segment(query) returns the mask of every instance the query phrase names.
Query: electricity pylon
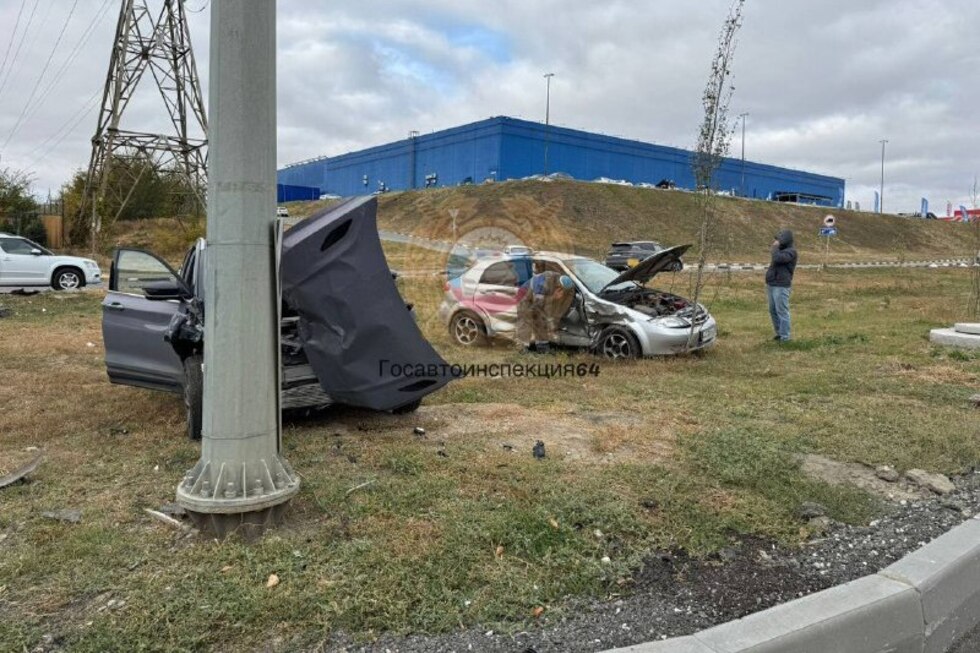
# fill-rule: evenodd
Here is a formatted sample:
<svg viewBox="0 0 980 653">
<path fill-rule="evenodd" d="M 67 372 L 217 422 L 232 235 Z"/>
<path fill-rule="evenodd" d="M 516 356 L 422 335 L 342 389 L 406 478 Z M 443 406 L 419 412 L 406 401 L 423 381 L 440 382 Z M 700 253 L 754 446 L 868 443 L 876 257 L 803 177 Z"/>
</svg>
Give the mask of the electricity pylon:
<svg viewBox="0 0 980 653">
<path fill-rule="evenodd" d="M 103 211 L 110 207 L 118 218 L 144 174 L 151 171 L 175 176 L 184 196 L 181 204 L 186 214 L 204 206 L 207 162 L 207 117 L 193 53 L 183 0 L 164 0 L 158 14 L 151 13 L 150 0 L 122 0 L 96 132 L 92 139 L 92 150 L 81 212 L 91 211 L 90 231 L 93 252 L 102 227 Z M 168 133 L 149 133 L 121 128 L 127 107 L 148 70 L 159 92 L 173 128 Z M 115 173 L 118 183 L 108 183 Z"/>
</svg>

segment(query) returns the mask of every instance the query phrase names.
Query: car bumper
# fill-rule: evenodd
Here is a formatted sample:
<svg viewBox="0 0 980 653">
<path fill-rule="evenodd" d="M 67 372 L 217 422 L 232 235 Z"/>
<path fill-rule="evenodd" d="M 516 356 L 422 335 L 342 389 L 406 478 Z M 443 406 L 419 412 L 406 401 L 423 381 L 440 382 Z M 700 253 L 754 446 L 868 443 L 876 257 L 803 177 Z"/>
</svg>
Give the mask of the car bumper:
<svg viewBox="0 0 980 653">
<path fill-rule="evenodd" d="M 649 356 L 674 355 L 708 348 L 715 344 L 717 337 L 717 326 L 714 318 L 709 316 L 705 322 L 695 327 L 692 339 L 690 327 L 671 328 L 653 321 L 639 324 L 637 329 L 645 355 Z"/>
<path fill-rule="evenodd" d="M 93 270 L 86 268 L 84 272 L 85 276 L 85 281 L 87 285 L 93 284 L 97 284 L 101 283 L 102 279 L 101 270 Z"/>
<path fill-rule="evenodd" d="M 438 319 L 444 324 L 448 325 L 451 318 L 459 302 L 443 300 L 437 311 Z"/>
</svg>

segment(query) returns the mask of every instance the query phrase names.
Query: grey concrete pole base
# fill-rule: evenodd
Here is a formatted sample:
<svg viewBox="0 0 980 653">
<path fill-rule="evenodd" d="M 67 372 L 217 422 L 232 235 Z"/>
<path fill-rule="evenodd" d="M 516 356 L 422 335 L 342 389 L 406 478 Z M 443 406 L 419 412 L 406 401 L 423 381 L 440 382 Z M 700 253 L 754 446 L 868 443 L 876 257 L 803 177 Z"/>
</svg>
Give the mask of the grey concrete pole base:
<svg viewBox="0 0 980 653">
<path fill-rule="evenodd" d="M 201 531 L 222 538 L 234 532 L 248 538 L 255 537 L 281 522 L 287 503 L 299 490 L 299 479 L 286 461 L 277 455 L 269 461 L 262 459 L 250 463 L 228 464 L 202 459 L 187 473 L 177 489 L 176 501 L 188 514 Z"/>
</svg>

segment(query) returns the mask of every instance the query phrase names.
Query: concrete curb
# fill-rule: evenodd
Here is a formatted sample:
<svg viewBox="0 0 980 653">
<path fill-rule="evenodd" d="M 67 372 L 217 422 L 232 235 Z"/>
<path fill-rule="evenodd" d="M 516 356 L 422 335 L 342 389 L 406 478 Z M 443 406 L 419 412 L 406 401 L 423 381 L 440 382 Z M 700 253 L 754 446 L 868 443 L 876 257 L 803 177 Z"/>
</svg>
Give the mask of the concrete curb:
<svg viewBox="0 0 980 653">
<path fill-rule="evenodd" d="M 942 653 L 980 622 L 980 516 L 972 518 L 879 572 L 688 636 L 611 650 L 605 653 Z"/>
</svg>

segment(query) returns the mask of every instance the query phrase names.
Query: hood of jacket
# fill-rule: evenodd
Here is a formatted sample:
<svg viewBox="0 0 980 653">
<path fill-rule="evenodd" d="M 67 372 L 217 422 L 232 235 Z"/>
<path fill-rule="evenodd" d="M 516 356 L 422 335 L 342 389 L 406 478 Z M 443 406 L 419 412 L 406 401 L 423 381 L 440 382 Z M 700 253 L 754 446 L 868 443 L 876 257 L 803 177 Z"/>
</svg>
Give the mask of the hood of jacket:
<svg viewBox="0 0 980 653">
<path fill-rule="evenodd" d="M 780 248 L 783 249 L 793 246 L 794 241 L 793 232 L 788 229 L 783 229 L 778 231 L 775 238 L 779 243 Z"/>
</svg>

